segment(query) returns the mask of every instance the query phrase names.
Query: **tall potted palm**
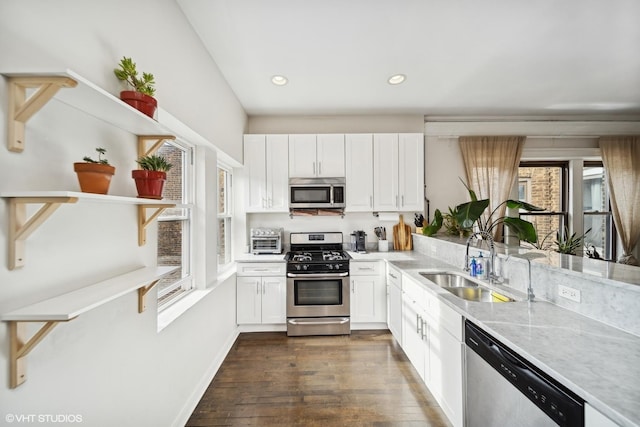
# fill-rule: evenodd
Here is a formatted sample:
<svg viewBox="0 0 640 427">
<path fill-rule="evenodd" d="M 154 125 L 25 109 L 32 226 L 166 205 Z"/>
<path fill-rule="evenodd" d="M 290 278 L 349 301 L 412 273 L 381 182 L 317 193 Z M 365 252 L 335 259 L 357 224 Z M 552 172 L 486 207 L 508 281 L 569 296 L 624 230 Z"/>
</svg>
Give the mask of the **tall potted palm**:
<svg viewBox="0 0 640 427">
<path fill-rule="evenodd" d="M 99 158 L 96 160 L 88 156 L 83 157 L 84 162 L 78 162 L 74 163 L 74 170 L 77 175 L 81 191 L 84 192 L 100 194 L 107 194 L 110 186 L 111 179 L 115 172 L 115 167 L 109 164 L 108 159 L 101 157 L 106 154 L 106 149 L 102 148 L 95 148 Z"/>
<path fill-rule="evenodd" d="M 166 158 L 160 155 L 153 154 L 141 157 L 136 160 L 141 169 L 132 171 L 132 176 L 135 182 L 139 198 L 162 199 L 162 195 L 166 174 L 174 165 L 167 161 Z"/>
<path fill-rule="evenodd" d="M 120 97 L 123 101 L 153 119 L 157 108 L 157 100 L 153 97 L 155 94 L 155 82 L 153 74 L 143 72 L 140 77 L 136 68 L 136 64 L 131 58 L 123 57 L 119 64 L 119 68 L 114 69 L 114 73 L 118 79 L 125 82 L 133 90 L 125 90 L 120 93 Z"/>
</svg>

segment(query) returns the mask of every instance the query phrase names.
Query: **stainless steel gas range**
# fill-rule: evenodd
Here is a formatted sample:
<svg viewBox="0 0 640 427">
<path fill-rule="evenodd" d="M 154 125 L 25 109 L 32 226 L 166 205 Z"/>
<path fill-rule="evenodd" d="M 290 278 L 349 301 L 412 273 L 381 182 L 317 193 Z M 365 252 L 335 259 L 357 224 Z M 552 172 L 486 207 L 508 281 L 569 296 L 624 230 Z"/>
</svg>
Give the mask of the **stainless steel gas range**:
<svg viewBox="0 0 640 427">
<path fill-rule="evenodd" d="M 287 264 L 287 336 L 324 335 L 341 335 L 350 334 L 350 317 L 349 256 L 343 249 L 342 232 L 323 232 L 319 233 L 290 233 L 290 250 L 285 257 Z"/>
</svg>

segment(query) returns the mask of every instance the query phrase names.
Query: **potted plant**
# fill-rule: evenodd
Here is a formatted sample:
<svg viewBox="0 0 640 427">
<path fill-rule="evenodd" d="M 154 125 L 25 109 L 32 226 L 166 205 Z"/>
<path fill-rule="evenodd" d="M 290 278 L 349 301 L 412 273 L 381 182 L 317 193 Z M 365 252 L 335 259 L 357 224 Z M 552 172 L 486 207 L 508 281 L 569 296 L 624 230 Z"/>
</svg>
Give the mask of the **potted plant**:
<svg viewBox="0 0 640 427">
<path fill-rule="evenodd" d="M 119 64 L 119 68 L 114 69 L 114 73 L 119 80 L 125 81 L 132 90 L 125 90 L 120 93 L 120 97 L 123 101 L 153 119 L 157 108 L 157 100 L 153 97 L 155 94 L 155 83 L 153 74 L 143 72 L 141 77 L 139 77 L 135 62 L 133 62 L 131 58 L 123 57 Z"/>
<path fill-rule="evenodd" d="M 88 156 L 83 157 L 84 162 L 78 162 L 74 163 L 74 170 L 77 174 L 81 190 L 83 192 L 102 194 L 107 194 L 109 189 L 111 179 L 115 172 L 115 167 L 111 166 L 106 158 L 101 157 L 106 154 L 106 149 L 102 148 L 95 148 L 98 155 L 98 161 Z"/>
<path fill-rule="evenodd" d="M 135 181 L 138 193 L 138 197 L 143 198 L 162 199 L 163 186 L 166 179 L 166 173 L 174 166 L 161 155 L 152 154 L 138 158 L 136 161 L 141 169 L 132 171 L 132 176 Z"/>
</svg>

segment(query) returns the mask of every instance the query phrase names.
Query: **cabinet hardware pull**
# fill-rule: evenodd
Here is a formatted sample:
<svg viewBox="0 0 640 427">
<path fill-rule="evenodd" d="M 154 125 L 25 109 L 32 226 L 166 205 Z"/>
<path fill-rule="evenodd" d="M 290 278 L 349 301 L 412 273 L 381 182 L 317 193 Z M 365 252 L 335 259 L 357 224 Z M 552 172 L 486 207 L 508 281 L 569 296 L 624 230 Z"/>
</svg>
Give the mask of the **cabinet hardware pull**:
<svg viewBox="0 0 640 427">
<path fill-rule="evenodd" d="M 389 276 L 393 278 L 393 279 L 397 279 L 397 275 L 396 277 L 393 273 L 389 273 Z"/>
<path fill-rule="evenodd" d="M 321 170 L 321 166 L 322 162 L 318 162 L 318 175 L 321 175 L 322 174 Z"/>
</svg>

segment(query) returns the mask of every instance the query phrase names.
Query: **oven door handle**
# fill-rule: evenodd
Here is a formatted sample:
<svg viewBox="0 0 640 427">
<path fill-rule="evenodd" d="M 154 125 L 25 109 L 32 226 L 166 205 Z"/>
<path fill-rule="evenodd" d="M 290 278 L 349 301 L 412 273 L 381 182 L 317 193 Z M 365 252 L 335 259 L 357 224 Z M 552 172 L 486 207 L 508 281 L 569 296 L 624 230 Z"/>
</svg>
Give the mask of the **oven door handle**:
<svg viewBox="0 0 640 427">
<path fill-rule="evenodd" d="M 348 272 L 345 272 L 341 273 L 313 273 L 305 274 L 287 273 L 287 277 L 294 278 L 329 278 L 346 277 L 350 274 Z"/>
<path fill-rule="evenodd" d="M 344 324 L 349 322 L 349 318 L 341 318 L 333 320 L 309 320 L 299 321 L 296 319 L 289 319 L 287 323 L 294 325 L 323 325 L 340 324 Z"/>
</svg>

